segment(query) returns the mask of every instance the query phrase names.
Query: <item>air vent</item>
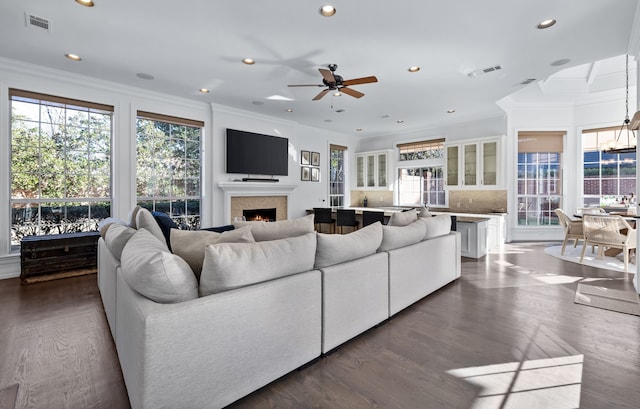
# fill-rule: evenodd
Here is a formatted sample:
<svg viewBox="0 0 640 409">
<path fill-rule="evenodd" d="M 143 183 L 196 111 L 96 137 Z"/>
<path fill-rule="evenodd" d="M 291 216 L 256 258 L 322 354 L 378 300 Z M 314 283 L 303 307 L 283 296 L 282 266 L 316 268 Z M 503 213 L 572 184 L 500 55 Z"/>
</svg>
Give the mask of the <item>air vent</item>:
<svg viewBox="0 0 640 409">
<path fill-rule="evenodd" d="M 493 66 L 477 70 L 474 71 L 467 74 L 469 77 L 473 78 L 490 73 L 496 71 L 500 70 L 502 69 L 501 65 L 497 65 Z"/>
<path fill-rule="evenodd" d="M 338 109 L 334 112 L 341 113 L 347 111 L 344 109 Z"/>
<path fill-rule="evenodd" d="M 25 13 L 25 23 L 28 28 L 32 28 L 40 30 L 51 31 L 51 27 L 50 20 L 46 19 L 47 18 L 40 17 L 30 13 Z"/>
<path fill-rule="evenodd" d="M 526 79 L 519 84 L 523 85 L 527 85 L 535 81 L 536 81 L 536 79 L 530 78 L 528 79 Z"/>
</svg>

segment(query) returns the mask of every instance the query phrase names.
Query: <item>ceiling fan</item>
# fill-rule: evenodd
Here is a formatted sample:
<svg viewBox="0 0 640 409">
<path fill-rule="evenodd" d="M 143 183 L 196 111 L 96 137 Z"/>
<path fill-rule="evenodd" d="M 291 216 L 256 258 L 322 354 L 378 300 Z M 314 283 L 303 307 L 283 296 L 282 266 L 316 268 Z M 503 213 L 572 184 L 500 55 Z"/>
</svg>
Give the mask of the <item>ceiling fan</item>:
<svg viewBox="0 0 640 409">
<path fill-rule="evenodd" d="M 323 84 L 309 84 L 289 85 L 289 87 L 305 87 L 309 86 L 320 87 L 328 87 L 311 100 L 318 100 L 325 96 L 328 92 L 333 91 L 342 92 L 356 98 L 360 98 L 366 94 L 347 87 L 353 85 L 364 84 L 377 82 L 377 78 L 375 76 L 371 76 L 347 80 L 344 80 L 341 75 L 334 74 L 337 68 L 337 64 L 329 64 L 328 69 L 320 68 L 319 71 L 323 78 L 322 80 Z"/>
</svg>

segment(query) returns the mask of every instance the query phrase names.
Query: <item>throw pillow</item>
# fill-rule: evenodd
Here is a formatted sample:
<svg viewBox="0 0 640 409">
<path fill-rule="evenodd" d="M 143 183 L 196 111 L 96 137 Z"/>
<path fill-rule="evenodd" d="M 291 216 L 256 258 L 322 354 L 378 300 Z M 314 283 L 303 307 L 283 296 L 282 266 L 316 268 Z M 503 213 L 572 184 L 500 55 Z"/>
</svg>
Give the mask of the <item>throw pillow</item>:
<svg viewBox="0 0 640 409">
<path fill-rule="evenodd" d="M 121 269 L 124 279 L 132 289 L 144 296 L 158 303 L 175 303 L 198 298 L 198 284 L 195 276 L 187 263 L 178 256 L 168 252 L 165 244 L 147 230 L 143 228 L 135 232 L 123 248 L 121 260 Z"/>
<path fill-rule="evenodd" d="M 163 212 L 153 211 L 151 213 L 162 232 L 168 247 L 170 251 L 171 249 L 170 235 L 172 229 L 178 229 L 178 225 L 172 220 L 170 216 Z"/>
<path fill-rule="evenodd" d="M 249 227 L 245 227 L 220 233 L 202 230 L 198 231 L 190 231 L 175 229 L 171 230 L 171 240 L 173 253 L 179 256 L 187 262 L 198 279 L 200 278 L 203 263 L 205 256 L 205 248 L 211 244 L 227 242 L 225 243 L 236 242 L 234 243 L 246 242 L 255 242 Z"/>
<path fill-rule="evenodd" d="M 345 235 L 334 234 L 317 233 L 317 245 L 315 261 L 315 268 L 321 268 L 374 254 L 380 246 L 383 237 L 382 226 L 381 222 L 377 222 Z"/>
<path fill-rule="evenodd" d="M 122 226 L 127 226 L 126 222 L 123 221 L 119 219 L 111 217 L 109 217 L 102 219 L 98 224 L 98 230 L 100 233 L 102 238 L 104 238 L 107 230 L 109 226 L 110 225 L 114 223 L 124 225 Z"/>
<path fill-rule="evenodd" d="M 136 229 L 138 228 L 136 224 L 136 217 L 138 212 L 142 207 L 138 205 L 131 210 L 131 211 L 128 218 L 129 222 L 129 224 L 132 228 Z"/>
<path fill-rule="evenodd" d="M 446 214 L 438 215 L 431 217 L 422 218 L 421 220 L 426 223 L 426 234 L 424 238 L 425 240 L 428 239 L 448 234 L 451 229 L 451 216 Z"/>
<path fill-rule="evenodd" d="M 382 226 L 383 234 L 383 239 L 378 251 L 387 251 L 402 247 L 422 241 L 426 234 L 426 225 L 423 221 L 419 219 L 408 225 L 404 226 L 392 226 L 384 225 Z"/>
<path fill-rule="evenodd" d="M 388 222 L 387 225 L 392 226 L 405 226 L 410 224 L 417 220 L 418 215 L 415 209 L 408 210 L 410 211 L 396 212 L 392 213 Z"/>
<path fill-rule="evenodd" d="M 200 295 L 204 296 L 290 275 L 312 270 L 316 248 L 316 241 L 315 232 L 299 236 L 276 240 L 251 243 L 220 243 L 207 246 L 200 281 Z"/>
<path fill-rule="evenodd" d="M 124 247 L 136 231 L 135 229 L 118 223 L 111 223 L 103 228 L 104 234 L 101 233 L 105 241 L 107 247 L 114 257 L 118 260 L 120 260 Z"/>
<path fill-rule="evenodd" d="M 223 225 L 221 226 L 212 227 L 206 228 L 202 228 L 201 230 L 211 231 L 213 232 L 222 233 L 226 231 L 234 230 L 236 226 L 232 225 Z"/>
<path fill-rule="evenodd" d="M 255 241 L 265 241 L 281 239 L 291 237 L 300 236 L 309 233 L 314 232 L 314 218 L 312 214 L 306 216 L 290 220 L 284 220 L 273 222 L 250 221 L 248 222 L 233 222 L 236 228 L 250 225 Z"/>
<path fill-rule="evenodd" d="M 433 215 L 428 209 L 427 207 L 423 206 L 418 213 L 418 216 L 419 218 L 430 217 Z"/>
<path fill-rule="evenodd" d="M 135 214 L 135 223 L 136 229 L 144 229 L 152 234 L 165 245 L 167 251 L 168 249 L 167 242 L 163 233 L 160 227 L 153 216 L 151 212 L 145 208 L 140 207 Z"/>
</svg>

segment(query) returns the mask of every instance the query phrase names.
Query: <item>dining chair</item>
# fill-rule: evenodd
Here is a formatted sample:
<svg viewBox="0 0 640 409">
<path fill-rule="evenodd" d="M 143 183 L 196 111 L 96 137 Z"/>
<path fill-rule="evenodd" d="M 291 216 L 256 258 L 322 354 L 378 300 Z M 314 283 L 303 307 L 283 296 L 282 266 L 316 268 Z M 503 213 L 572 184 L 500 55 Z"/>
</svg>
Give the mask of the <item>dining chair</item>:
<svg viewBox="0 0 640 409">
<path fill-rule="evenodd" d="M 332 208 L 313 208 L 314 218 L 314 224 L 317 231 L 321 232 L 321 224 L 329 224 L 329 232 L 334 234 L 335 230 L 336 219 L 332 217 Z"/>
<path fill-rule="evenodd" d="M 356 219 L 355 210 L 351 209 L 337 209 L 337 228 L 338 226 L 342 235 L 344 226 L 353 227 L 354 231 L 358 229 L 360 222 Z"/>
<path fill-rule="evenodd" d="M 629 255 L 629 251 L 637 247 L 636 231 L 621 215 L 595 215 L 585 214 L 583 217 L 584 242 L 581 257 L 581 263 L 583 260 L 586 248 L 589 244 L 598 246 L 598 257 L 602 258 L 606 249 L 613 248 L 623 250 L 624 268 L 628 273 Z"/>
<path fill-rule="evenodd" d="M 584 240 L 583 223 L 582 219 L 573 219 L 565 212 L 562 209 L 558 208 L 554 210 L 558 217 L 560 225 L 561 225 L 564 231 L 564 239 L 561 251 L 561 255 L 563 255 L 568 241 L 573 239 L 574 243 L 574 248 L 577 247 L 578 241 Z"/>
<path fill-rule="evenodd" d="M 362 213 L 362 217 L 363 227 L 374 223 L 379 221 L 382 224 L 384 224 L 384 212 L 380 211 L 363 211 Z"/>
</svg>

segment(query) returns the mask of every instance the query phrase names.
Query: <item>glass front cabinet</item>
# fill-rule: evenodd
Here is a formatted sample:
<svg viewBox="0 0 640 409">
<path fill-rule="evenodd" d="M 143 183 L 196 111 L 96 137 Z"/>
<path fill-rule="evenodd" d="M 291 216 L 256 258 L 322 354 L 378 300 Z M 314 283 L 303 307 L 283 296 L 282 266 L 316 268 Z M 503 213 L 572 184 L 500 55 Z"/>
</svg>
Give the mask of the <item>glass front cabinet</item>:
<svg viewBox="0 0 640 409">
<path fill-rule="evenodd" d="M 356 166 L 356 187 L 368 189 L 387 188 L 388 184 L 388 159 L 389 155 L 388 151 L 382 151 L 378 152 L 366 152 L 355 154 Z"/>
<path fill-rule="evenodd" d="M 471 140 L 455 143 L 445 145 L 446 161 L 447 189 L 479 188 L 494 189 L 501 186 L 500 158 L 501 138 L 487 138 L 480 140 Z"/>
</svg>

